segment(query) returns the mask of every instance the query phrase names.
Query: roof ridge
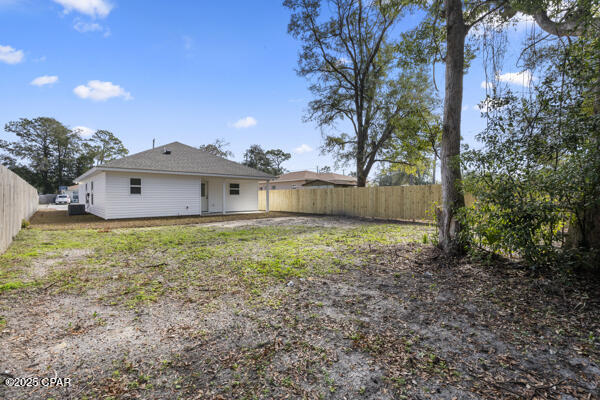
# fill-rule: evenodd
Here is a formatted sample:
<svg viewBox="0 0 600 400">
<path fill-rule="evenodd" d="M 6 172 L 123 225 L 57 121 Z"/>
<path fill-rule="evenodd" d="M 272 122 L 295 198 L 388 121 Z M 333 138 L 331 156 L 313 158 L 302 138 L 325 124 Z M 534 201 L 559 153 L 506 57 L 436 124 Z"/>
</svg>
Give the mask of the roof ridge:
<svg viewBox="0 0 600 400">
<path fill-rule="evenodd" d="M 208 173 L 209 170 L 217 170 L 230 171 L 233 175 L 237 174 L 246 176 L 259 177 L 265 179 L 274 179 L 271 175 L 233 160 L 228 159 L 177 141 L 174 141 L 169 143 L 156 146 L 150 149 L 145 150 L 107 162 L 97 167 L 134 169 L 137 168 L 167 171 L 165 170 L 182 171 L 192 169 L 204 170 Z M 172 156 L 163 158 L 161 155 L 164 149 L 171 150 Z M 166 166 L 167 169 L 158 169 Z"/>
</svg>

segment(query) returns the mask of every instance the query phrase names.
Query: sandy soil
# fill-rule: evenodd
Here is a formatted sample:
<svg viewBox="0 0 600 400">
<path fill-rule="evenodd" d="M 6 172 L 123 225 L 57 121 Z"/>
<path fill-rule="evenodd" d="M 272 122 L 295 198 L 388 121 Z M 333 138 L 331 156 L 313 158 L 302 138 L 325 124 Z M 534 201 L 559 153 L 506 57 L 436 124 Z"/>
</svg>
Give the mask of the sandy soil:
<svg viewBox="0 0 600 400">
<path fill-rule="evenodd" d="M 273 284 L 258 298 L 249 301 L 247 294 L 238 290 L 224 293 L 205 301 L 186 301 L 166 295 L 142 308 L 131 308 L 97 300 L 98 292 L 79 295 L 56 293 L 44 287 L 24 292 L 0 293 L 0 312 L 10 323 L 0 330 L 0 371 L 11 377 L 70 377 L 72 384 L 69 388 L 10 388 L 0 385 L 0 398 L 12 399 L 181 398 L 228 398 L 433 399 L 591 399 L 600 398 L 600 311 L 597 288 L 581 282 L 561 283 L 532 274 L 516 265 L 496 261 L 488 265 L 466 258 L 458 262 L 444 258 L 432 245 L 414 244 L 362 248 L 370 261 L 336 274 L 292 279 Z M 216 222 L 207 225 L 231 230 L 246 226 L 301 226 L 350 228 L 370 223 L 342 218 L 287 217 L 257 220 Z M 46 273 L 43 266 L 37 265 L 40 274 Z M 81 249 L 74 257 L 87 255 Z"/>
</svg>

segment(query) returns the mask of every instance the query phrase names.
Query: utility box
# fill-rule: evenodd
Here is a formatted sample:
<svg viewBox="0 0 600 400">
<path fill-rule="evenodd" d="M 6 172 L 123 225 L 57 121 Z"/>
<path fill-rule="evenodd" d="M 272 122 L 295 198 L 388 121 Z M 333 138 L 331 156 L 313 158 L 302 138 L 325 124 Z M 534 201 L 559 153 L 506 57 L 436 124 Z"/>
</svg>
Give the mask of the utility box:
<svg viewBox="0 0 600 400">
<path fill-rule="evenodd" d="M 85 208 L 85 204 L 69 204 L 68 207 L 68 215 L 82 215 L 86 214 Z"/>
</svg>

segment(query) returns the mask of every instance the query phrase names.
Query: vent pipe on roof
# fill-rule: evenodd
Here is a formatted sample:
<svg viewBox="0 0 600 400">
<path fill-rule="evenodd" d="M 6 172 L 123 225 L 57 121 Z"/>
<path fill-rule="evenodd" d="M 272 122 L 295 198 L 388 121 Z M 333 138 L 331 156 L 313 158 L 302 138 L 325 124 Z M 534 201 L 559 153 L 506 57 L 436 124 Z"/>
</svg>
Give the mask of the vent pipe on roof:
<svg viewBox="0 0 600 400">
<path fill-rule="evenodd" d="M 171 151 L 169 149 L 165 148 L 163 148 L 163 154 L 167 155 L 171 154 Z"/>
<path fill-rule="evenodd" d="M 155 140 L 153 137 L 152 145 L 152 149 L 156 148 L 155 147 Z"/>
</svg>

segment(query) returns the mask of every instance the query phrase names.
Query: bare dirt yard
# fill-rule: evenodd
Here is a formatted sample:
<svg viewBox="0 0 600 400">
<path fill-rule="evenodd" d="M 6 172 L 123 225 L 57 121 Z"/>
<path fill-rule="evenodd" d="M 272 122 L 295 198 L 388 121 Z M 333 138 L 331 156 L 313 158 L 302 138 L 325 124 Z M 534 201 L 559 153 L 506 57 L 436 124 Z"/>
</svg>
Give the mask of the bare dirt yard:
<svg viewBox="0 0 600 400">
<path fill-rule="evenodd" d="M 0 383 L 8 378 L 70 378 L 70 387 L 0 387 L 1 399 L 225 399 L 234 398 L 419 399 L 595 399 L 600 397 L 600 314 L 598 285 L 574 280 L 556 281 L 501 260 L 446 260 L 431 244 L 433 226 L 359 221 L 351 218 L 287 217 L 213 222 L 209 224 L 137 228 L 43 229 L 35 227 L 21 231 L 8 251 L 0 257 Z"/>
</svg>

